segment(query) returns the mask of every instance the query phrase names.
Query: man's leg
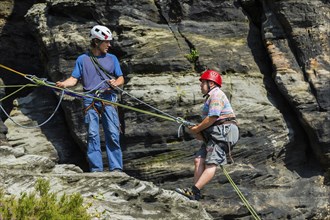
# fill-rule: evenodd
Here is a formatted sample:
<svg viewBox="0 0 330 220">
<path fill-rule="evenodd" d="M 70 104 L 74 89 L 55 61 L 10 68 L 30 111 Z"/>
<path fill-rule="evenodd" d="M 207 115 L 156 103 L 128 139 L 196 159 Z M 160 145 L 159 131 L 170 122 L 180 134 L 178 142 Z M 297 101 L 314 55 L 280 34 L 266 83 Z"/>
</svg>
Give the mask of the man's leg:
<svg viewBox="0 0 330 220">
<path fill-rule="evenodd" d="M 198 180 L 195 184 L 195 188 L 196 187 L 200 190 L 209 182 L 210 182 L 215 175 L 217 167 L 218 166 L 214 164 L 210 164 L 205 166 L 205 170 L 204 171 Z"/>
<path fill-rule="evenodd" d="M 90 170 L 92 172 L 103 171 L 103 167 L 102 154 L 100 145 L 99 124 L 99 116 L 97 112 L 93 109 L 91 109 L 86 112 L 85 117 L 85 122 L 87 126 L 88 132 L 88 137 L 87 156 L 89 164 Z"/>
<path fill-rule="evenodd" d="M 209 182 L 210 182 L 215 175 L 216 170 L 218 165 L 220 165 L 227 164 L 226 155 L 224 151 L 221 146 L 221 144 L 227 144 L 225 143 L 221 143 L 217 144 L 212 141 L 212 140 L 207 143 L 206 148 L 206 152 L 207 152 L 205 160 L 205 167 L 204 171 L 198 180 L 195 184 L 195 188 L 196 187 L 200 190 Z"/>
<path fill-rule="evenodd" d="M 102 120 L 103 128 L 105 133 L 106 149 L 108 158 L 109 168 L 111 170 L 116 170 L 114 169 L 123 170 L 122 151 L 120 145 L 120 127 L 119 118 L 117 112 L 117 111 L 113 106 L 109 105 L 107 107 L 106 105 L 102 116 Z"/>
<path fill-rule="evenodd" d="M 197 156 L 194 160 L 195 169 L 194 170 L 194 183 L 195 185 L 203 173 L 205 169 L 205 158 L 200 157 L 202 156 Z"/>
<path fill-rule="evenodd" d="M 196 184 L 198 182 L 202 175 L 205 170 L 205 164 L 206 150 L 204 146 L 202 146 L 196 153 L 194 161 L 195 168 L 194 171 L 194 184 Z M 192 200 L 200 200 L 201 197 L 200 190 L 193 185 L 193 187 L 189 188 L 176 188 L 175 191 L 187 197 Z"/>
</svg>

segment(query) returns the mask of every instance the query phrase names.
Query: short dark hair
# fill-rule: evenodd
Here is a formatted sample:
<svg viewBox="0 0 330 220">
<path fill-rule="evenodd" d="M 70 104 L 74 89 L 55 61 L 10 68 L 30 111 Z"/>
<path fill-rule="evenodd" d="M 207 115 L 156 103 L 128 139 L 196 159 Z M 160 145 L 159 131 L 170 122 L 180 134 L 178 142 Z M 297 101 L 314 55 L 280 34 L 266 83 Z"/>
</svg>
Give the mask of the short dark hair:
<svg viewBox="0 0 330 220">
<path fill-rule="evenodd" d="M 90 41 L 90 45 L 93 49 L 94 48 L 99 44 L 101 40 L 100 40 L 96 38 L 95 38 Z"/>
</svg>

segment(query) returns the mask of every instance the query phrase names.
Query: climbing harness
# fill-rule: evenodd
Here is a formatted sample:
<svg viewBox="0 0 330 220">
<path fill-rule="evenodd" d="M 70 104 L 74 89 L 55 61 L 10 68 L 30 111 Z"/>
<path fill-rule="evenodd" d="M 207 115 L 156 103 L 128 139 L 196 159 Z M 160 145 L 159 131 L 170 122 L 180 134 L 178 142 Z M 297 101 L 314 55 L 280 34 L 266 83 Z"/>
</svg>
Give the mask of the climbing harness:
<svg viewBox="0 0 330 220">
<path fill-rule="evenodd" d="M 232 128 L 232 124 L 225 124 L 223 123 L 222 131 L 223 135 L 224 136 L 226 141 L 225 142 L 227 143 L 228 151 L 228 155 L 232 163 L 234 163 L 234 161 L 232 157 L 231 151 L 232 145 L 232 141 L 230 137 L 229 136 L 230 133 Z"/>
<path fill-rule="evenodd" d="M 102 99 L 98 96 L 94 96 L 90 94 L 93 90 L 88 91 L 84 92 L 78 92 L 64 88 L 60 88 L 56 86 L 54 82 L 51 82 L 44 78 L 39 78 L 33 75 L 27 75 L 0 64 L 0 67 L 20 75 L 29 80 L 33 83 L 24 85 L 16 91 L 9 95 L 1 99 L 0 98 L 0 102 L 9 97 L 28 86 L 44 86 L 52 88 L 61 91 L 61 97 L 58 104 L 55 109 L 55 110 L 48 119 L 38 126 L 32 127 L 23 126 L 14 122 L 10 116 L 6 113 L 1 104 L 0 106 L 1 110 L 5 113 L 7 117 L 15 123 L 22 127 L 28 128 L 32 128 L 39 127 L 45 124 L 52 118 L 59 107 L 65 93 L 66 94 L 72 96 L 92 98 L 96 101 L 100 101 L 114 106 L 120 107 L 131 110 L 141 113 L 146 114 L 157 117 L 167 120 L 176 122 L 180 124 L 178 132 L 178 136 L 180 135 L 180 131 L 183 126 L 191 127 L 195 125 L 195 124 L 184 119 L 180 117 L 175 117 L 160 110 L 140 100 L 118 87 L 115 88 L 139 102 L 149 107 L 157 112 L 161 114 L 143 110 L 119 103 L 106 100 Z M 254 218 L 256 220 L 260 220 L 260 218 L 231 178 L 225 169 L 221 164 L 221 167 L 225 175 L 237 193 L 238 195 Z M 98 85 L 94 88 L 98 88 L 101 83 L 104 83 L 105 80 Z"/>
</svg>

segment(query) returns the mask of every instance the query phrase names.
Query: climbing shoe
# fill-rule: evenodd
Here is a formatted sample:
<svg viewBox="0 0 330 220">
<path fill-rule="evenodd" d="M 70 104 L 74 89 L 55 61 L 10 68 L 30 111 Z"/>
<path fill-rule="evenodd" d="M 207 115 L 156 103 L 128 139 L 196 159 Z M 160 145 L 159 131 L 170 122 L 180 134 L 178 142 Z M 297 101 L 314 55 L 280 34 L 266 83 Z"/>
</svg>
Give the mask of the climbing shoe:
<svg viewBox="0 0 330 220">
<path fill-rule="evenodd" d="M 194 200 L 199 201 L 201 199 L 201 195 L 199 190 L 195 187 L 197 189 L 194 189 L 194 187 L 192 188 L 186 188 L 180 189 L 182 188 L 176 188 L 175 191 L 185 196 L 191 200 Z"/>
<path fill-rule="evenodd" d="M 116 168 L 112 170 L 109 171 L 112 172 L 123 172 L 122 169 L 118 168 Z"/>
</svg>

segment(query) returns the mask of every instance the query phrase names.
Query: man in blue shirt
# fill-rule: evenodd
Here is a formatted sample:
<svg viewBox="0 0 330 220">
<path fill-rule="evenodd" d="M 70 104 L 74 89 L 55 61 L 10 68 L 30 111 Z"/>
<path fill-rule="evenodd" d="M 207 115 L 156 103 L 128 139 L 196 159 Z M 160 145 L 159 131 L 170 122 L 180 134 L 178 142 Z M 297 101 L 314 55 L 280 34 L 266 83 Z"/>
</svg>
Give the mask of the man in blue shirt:
<svg viewBox="0 0 330 220">
<path fill-rule="evenodd" d="M 80 79 L 85 92 L 96 95 L 97 94 L 100 99 L 104 99 L 113 102 L 117 102 L 117 95 L 115 88 L 124 85 L 124 78 L 117 57 L 107 52 L 111 46 L 110 41 L 112 37 L 111 31 L 106 26 L 97 25 L 92 28 L 90 33 L 91 43 L 91 49 L 89 53 L 83 54 L 78 57 L 73 71 L 70 77 L 63 81 L 56 82 L 56 86 L 63 88 L 75 86 Z M 116 107 L 112 105 L 86 97 L 84 97 L 85 117 L 85 124 L 87 125 L 88 133 L 87 157 L 91 172 L 102 172 L 103 168 L 102 155 L 100 143 L 99 124 L 99 119 L 101 118 L 104 132 L 109 166 L 110 171 L 117 170 L 121 171 L 123 169 L 122 152 L 120 145 L 120 126 L 119 119 Z"/>
</svg>

